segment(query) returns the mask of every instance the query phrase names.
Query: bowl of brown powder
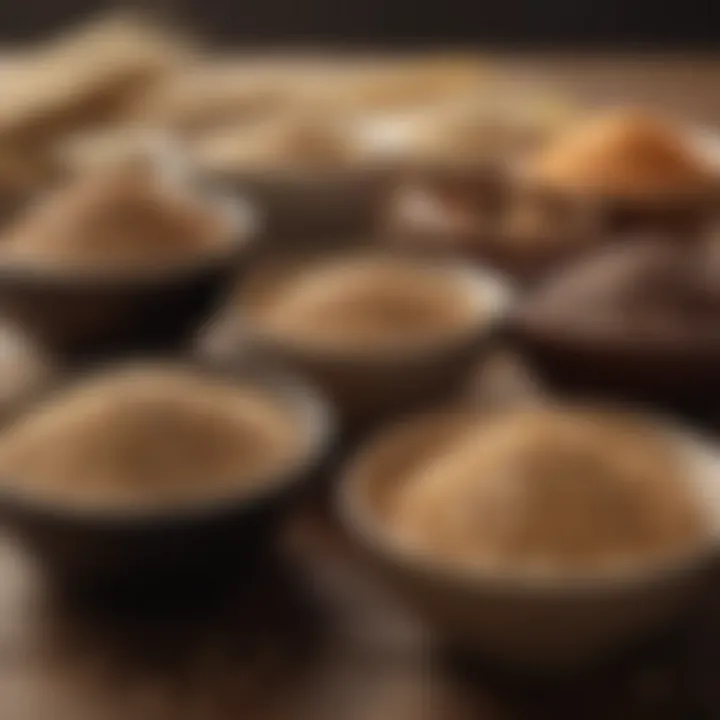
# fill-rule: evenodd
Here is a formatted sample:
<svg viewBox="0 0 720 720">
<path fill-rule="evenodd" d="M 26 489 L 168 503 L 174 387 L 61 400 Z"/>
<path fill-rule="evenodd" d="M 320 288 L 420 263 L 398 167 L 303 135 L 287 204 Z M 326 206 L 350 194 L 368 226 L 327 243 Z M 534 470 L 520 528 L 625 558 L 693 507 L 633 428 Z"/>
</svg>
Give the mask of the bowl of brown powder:
<svg viewBox="0 0 720 720">
<path fill-rule="evenodd" d="M 51 569 L 89 578 L 122 573 L 138 577 L 167 568 L 210 567 L 214 561 L 249 554 L 259 543 L 257 531 L 268 528 L 269 512 L 275 513 L 298 480 L 313 469 L 330 440 L 330 421 L 323 401 L 298 381 L 247 366 L 228 372 L 178 362 L 140 361 L 94 371 L 89 376 L 67 383 L 22 411 L 0 434 L 0 468 L 2 504 L 10 523 Z"/>
<path fill-rule="evenodd" d="M 363 451 L 349 469 L 339 495 L 339 509 L 350 532 L 369 553 L 388 582 L 452 644 L 472 647 L 500 660 L 542 667 L 591 660 L 655 629 L 686 607 L 706 578 L 716 549 L 720 504 L 717 450 L 685 430 L 666 427 L 661 421 L 615 409 L 537 406 L 483 415 L 465 410 L 429 415 L 397 426 Z"/>
<path fill-rule="evenodd" d="M 433 262 L 425 258 L 380 251 L 358 251 L 333 254 L 318 258 L 271 263 L 250 274 L 228 306 L 225 319 L 215 323 L 215 336 L 236 333 L 239 345 L 250 346 L 303 371 L 325 390 L 351 424 L 375 421 L 390 412 L 411 409 L 434 398 L 451 393 L 506 310 L 510 296 L 505 283 L 488 272 L 449 262 Z"/>
<path fill-rule="evenodd" d="M 96 350 L 108 343 L 138 342 L 154 338 L 169 342 L 181 337 L 209 309 L 227 281 L 234 276 L 254 234 L 254 211 L 240 201 L 208 194 L 175 171 L 175 165 L 146 158 L 129 158 L 85 173 L 35 202 L 0 237 L 0 296 L 9 316 L 53 348 L 61 351 Z"/>
</svg>

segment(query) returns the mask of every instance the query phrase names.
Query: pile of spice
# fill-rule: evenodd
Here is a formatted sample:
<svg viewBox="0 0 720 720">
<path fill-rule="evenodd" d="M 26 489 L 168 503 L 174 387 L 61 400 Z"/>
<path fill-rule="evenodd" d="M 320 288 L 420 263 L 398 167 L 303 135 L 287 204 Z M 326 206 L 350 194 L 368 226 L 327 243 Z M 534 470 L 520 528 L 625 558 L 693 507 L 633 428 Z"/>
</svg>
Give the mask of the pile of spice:
<svg viewBox="0 0 720 720">
<path fill-rule="evenodd" d="M 599 411 L 533 408 L 510 411 L 491 420 L 472 421 L 431 458 L 402 481 L 389 520 L 393 534 L 407 547 L 449 564 L 499 572 L 524 572 L 549 576 L 610 571 L 651 560 L 668 559 L 694 546 L 706 533 L 706 521 L 688 483 L 686 459 L 660 431 L 636 418 Z"/>
<path fill-rule="evenodd" d="M 27 414 L 0 436 L 0 466 L 4 480 L 22 494 L 85 507 L 157 507 L 189 504 L 251 489 L 296 461 L 304 449 L 303 434 L 292 411 L 270 393 L 249 384 L 236 383 L 183 368 L 139 365 L 90 378 L 78 386 L 65 391 Z"/>
<path fill-rule="evenodd" d="M 272 336 L 306 347 L 345 351 L 377 350 L 420 346 L 440 342 L 472 327 L 480 312 L 476 295 L 452 273 L 420 263 L 404 262 L 400 259 L 366 259 L 351 258 L 318 262 L 291 272 L 283 278 L 264 287 L 258 282 L 259 292 L 251 287 L 243 294 L 247 310 L 254 323 Z"/>
<path fill-rule="evenodd" d="M 720 315 L 720 296 L 717 289 L 719 249 L 717 239 L 691 245 L 682 245 L 661 237 L 647 236 L 621 246 L 612 247 L 567 266 L 546 279 L 528 299 L 521 312 L 525 325 L 535 334 L 593 338 L 609 347 L 642 346 L 651 341 L 656 348 L 685 349 L 689 352 L 712 351 L 718 341 L 717 320 Z"/>
<path fill-rule="evenodd" d="M 190 188 L 175 183 L 146 162 L 132 161 L 82 175 L 65 187 L 42 199 L 5 232 L 0 245 L 0 261 L 6 264 L 80 270 L 133 270 L 183 264 L 228 249 L 233 229 L 229 215 Z"/>
<path fill-rule="evenodd" d="M 604 196 L 633 198 L 678 196 L 707 192 L 717 187 L 717 170 L 698 152 L 688 131 L 664 119 L 643 111 L 632 109 L 619 109 L 593 116 L 564 133 L 548 144 L 529 160 L 524 170 L 529 180 L 551 190 Z"/>
</svg>

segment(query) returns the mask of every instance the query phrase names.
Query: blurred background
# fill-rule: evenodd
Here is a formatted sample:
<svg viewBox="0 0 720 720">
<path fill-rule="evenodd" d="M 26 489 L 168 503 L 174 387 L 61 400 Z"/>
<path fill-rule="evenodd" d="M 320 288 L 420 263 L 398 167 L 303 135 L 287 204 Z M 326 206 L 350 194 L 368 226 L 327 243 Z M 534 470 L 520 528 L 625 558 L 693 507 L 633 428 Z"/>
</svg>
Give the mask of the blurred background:
<svg viewBox="0 0 720 720">
<path fill-rule="evenodd" d="M 712 129 L 720 120 L 720 32 L 699 0 L 603 0 L 529 0 L 414 2 L 407 0 L 141 0 L 4 0 L 0 14 L 0 203 L 21 227 L 6 243 L 37 275 L 0 275 L 0 413 L 7 395 L 33 391 L 94 359 L 161 349 L 245 352 L 243 312 L 252 318 L 254 294 L 225 296 L 231 280 L 253 278 L 266 293 L 261 263 L 298 248 L 310 254 L 369 238 L 394 247 L 393 233 L 429 244 L 430 256 L 460 256 L 469 268 L 488 257 L 515 270 L 518 282 L 548 248 L 548 265 L 585 248 L 571 211 L 550 209 L 525 235 L 512 224 L 521 194 L 511 193 L 510 163 L 603 108 L 629 102 L 647 108 L 649 115 L 610 116 L 621 169 L 665 154 L 688 141 L 713 157 L 713 182 L 720 168 L 720 143 Z M 164 533 L 165 521 L 144 525 L 149 535 L 129 533 L 128 568 L 102 553 L 115 545 L 82 530 L 66 555 L 101 570 L 140 590 L 138 606 L 99 612 L 92 592 L 66 608 L 33 574 L 34 566 L 0 538 L 0 662 L 0 720 L 504 720 L 651 720 L 720 717 L 717 677 L 720 667 L 719 572 L 696 612 L 640 648 L 560 684 L 528 686 L 433 644 L 442 632 L 417 618 L 374 577 L 329 499 L 344 464 L 373 430 L 426 402 L 462 401 L 485 410 L 507 402 L 544 399 L 545 387 L 492 333 L 484 310 L 479 346 L 470 355 L 439 339 L 426 377 L 411 352 L 403 364 L 376 364 L 366 348 L 334 377 L 333 353 L 313 352 L 298 367 L 324 389 L 347 426 L 313 486 L 265 515 L 252 508 L 236 526 L 257 534 L 227 544 L 250 556 L 246 565 L 231 561 L 215 516 L 195 534 Z M 655 404 L 718 435 L 720 354 L 697 353 L 704 376 L 647 347 L 639 368 L 660 366 Z M 650 288 L 635 325 L 619 323 L 620 351 L 647 319 L 663 319 L 666 297 L 673 313 L 666 340 L 682 339 L 693 352 L 720 327 L 720 300 L 682 275 L 678 297 Z M 203 271 L 176 285 L 150 273 L 186 258 L 180 243 L 153 241 L 182 237 L 177 228 L 213 214 L 250 242 L 205 276 L 203 234 L 188 244 L 187 267 Z M 208 42 L 211 52 L 193 54 L 128 25 L 44 46 L 44 39 L 115 9 L 138 11 Z M 159 559 L 157 536 L 181 551 L 179 565 L 197 548 L 201 581 L 192 576 L 194 593 L 174 592 L 136 577 L 139 558 Z M 351 74 L 332 51 L 412 49 L 471 49 L 456 62 L 441 52 L 398 70 Z M 252 202 L 236 216 L 206 192 L 174 196 L 153 171 L 178 168 L 179 145 L 202 180 Z M 329 49 L 320 72 L 294 61 L 266 74 L 215 47 L 242 50 Z M 359 133 L 402 110 L 413 120 L 406 138 Z M 413 199 L 418 179 L 432 218 L 402 227 L 404 199 Z M 65 547 L 40 525 L 41 552 L 53 581 Z M 204 584 L 217 568 L 205 563 L 206 531 L 220 540 L 218 598 Z M 713 241 L 717 239 L 717 195 L 711 219 L 700 194 L 689 213 Z M 693 271 L 706 259 L 684 241 L 668 264 Z M 617 228 L 598 224 L 589 249 L 615 239 Z M 272 358 L 292 365 L 299 313 L 290 327 L 289 353 Z M 165 130 L 182 144 L 170 146 L 136 130 Z M 634 287 L 634 276 L 616 292 L 609 278 L 608 307 Z M 132 161 L 99 184 L 104 162 Z M 50 212 L 36 214 L 34 200 L 50 188 Z M 654 116 L 667 112 L 681 120 L 667 132 Z M 155 422 L 171 461 L 181 442 L 166 439 Z M 128 274 L 111 275 L 128 247 Z M 14 64 L 1 51 L 27 43 Z M 136 269 L 156 284 L 133 284 Z M 364 384 L 365 358 L 371 357 L 371 382 Z M 198 202 L 197 216 L 186 212 L 191 197 Z M 264 224 L 255 233 L 255 205 Z M 100 446 L 114 449 L 100 428 Z M 614 512 L 602 511 L 612 529 Z"/>
<path fill-rule="evenodd" d="M 607 0 L 585 3 L 568 0 L 481 2 L 462 0 L 417 3 L 409 0 L 343 0 L 269 0 L 245 2 L 230 0 L 139 0 L 133 2 L 98 2 L 94 0 L 28 0 L 24 2 L 5 2 L 0 5 L 0 40 L 5 41 L 37 37 L 59 25 L 70 23 L 104 9 L 118 7 L 140 8 L 171 18 L 223 43 L 250 45 L 319 43 L 337 45 L 455 44 L 536 47 L 621 46 L 635 48 L 641 46 L 665 49 L 714 48 L 719 40 L 717 26 L 708 21 L 709 5 L 698 0 L 672 0 L 661 4 L 650 0 Z"/>
</svg>

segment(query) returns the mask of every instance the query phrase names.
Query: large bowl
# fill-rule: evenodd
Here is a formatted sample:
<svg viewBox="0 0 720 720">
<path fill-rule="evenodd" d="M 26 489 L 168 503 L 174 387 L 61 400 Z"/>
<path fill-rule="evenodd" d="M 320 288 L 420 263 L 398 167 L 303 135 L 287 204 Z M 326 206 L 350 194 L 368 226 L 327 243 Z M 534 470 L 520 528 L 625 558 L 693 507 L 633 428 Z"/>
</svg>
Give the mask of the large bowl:
<svg viewBox="0 0 720 720">
<path fill-rule="evenodd" d="M 709 575 L 709 568 L 715 555 L 720 517 L 720 468 L 716 451 L 683 431 L 670 430 L 669 439 L 687 449 L 693 482 L 692 487 L 710 516 L 712 529 L 701 543 L 669 562 L 649 562 L 631 571 L 592 578 L 559 580 L 542 579 L 521 573 L 455 568 L 408 549 L 395 540 L 384 516 L 390 494 L 410 468 L 427 463 L 436 448 L 467 418 L 463 411 L 427 416 L 398 426 L 360 453 L 345 474 L 337 496 L 339 514 L 349 533 L 359 544 L 384 581 L 451 646 L 478 652 L 498 661 L 534 670 L 547 669 L 559 670 L 573 664 L 595 660 L 659 628 L 689 606 Z"/>
<path fill-rule="evenodd" d="M 246 364 L 224 369 L 193 363 L 187 367 L 235 382 L 249 382 L 265 390 L 294 416 L 305 441 L 304 451 L 283 469 L 247 487 L 240 486 L 191 505 L 167 505 L 160 508 L 119 508 L 87 509 L 19 491 L 16 483 L 0 483 L 0 513 L 13 534 L 54 578 L 69 586 L 140 592 L 143 597 L 173 587 L 175 581 L 203 581 L 237 575 L 243 568 L 266 558 L 271 547 L 271 536 L 289 501 L 320 465 L 332 441 L 334 427 L 329 409 L 323 400 L 312 388 L 288 375 Z M 37 396 L 24 409 L 31 409 L 69 386 L 68 380 Z M 185 366 L 175 361 L 155 360 L 172 366 Z"/>
<path fill-rule="evenodd" d="M 222 347 L 225 354 L 243 353 L 249 349 L 300 372 L 313 380 L 335 404 L 345 425 L 353 430 L 373 424 L 395 414 L 413 410 L 420 406 L 451 396 L 481 355 L 483 349 L 505 315 L 511 300 L 511 290 L 504 281 L 482 268 L 470 268 L 461 263 L 435 261 L 430 263 L 434 272 L 447 274 L 458 286 L 467 288 L 468 296 L 477 309 L 475 321 L 435 342 L 423 346 L 387 351 L 368 348 L 361 351 L 321 350 L 272 333 L 254 318 L 242 299 L 252 295 L 253 287 L 264 292 L 312 260 L 304 259 L 271 267 L 248 277 L 235 304 L 231 302 L 225 317 L 214 322 L 205 340 L 208 346 Z M 389 257 L 386 253 L 375 251 L 341 254 L 346 258 Z M 403 262 L 427 264 L 428 259 L 414 256 L 401 256 Z"/>
</svg>

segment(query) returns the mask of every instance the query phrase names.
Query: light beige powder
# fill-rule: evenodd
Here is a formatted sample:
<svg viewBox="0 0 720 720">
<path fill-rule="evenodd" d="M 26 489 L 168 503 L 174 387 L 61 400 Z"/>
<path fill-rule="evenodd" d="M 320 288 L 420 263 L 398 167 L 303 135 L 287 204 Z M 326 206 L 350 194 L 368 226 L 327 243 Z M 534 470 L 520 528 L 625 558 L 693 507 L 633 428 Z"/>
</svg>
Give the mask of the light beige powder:
<svg viewBox="0 0 720 720">
<path fill-rule="evenodd" d="M 81 270 L 102 268 L 106 270 L 161 267 L 184 263 L 221 251 L 229 246 L 232 228 L 228 217 L 218 209 L 182 187 L 172 187 L 152 169 L 133 163 L 122 163 L 80 177 L 32 207 L 7 230 L 0 241 L 0 261 L 45 267 L 56 266 Z"/>
<path fill-rule="evenodd" d="M 308 347 L 345 351 L 368 351 L 419 346 L 441 342 L 471 328 L 477 322 L 479 313 L 476 300 L 456 277 L 442 270 L 411 262 L 349 259 L 322 262 L 300 269 L 266 289 L 262 298 L 253 298 L 250 292 L 246 297 L 246 306 L 253 321 L 275 337 Z"/>
<path fill-rule="evenodd" d="M 81 506 L 103 507 L 189 504 L 251 489 L 297 460 L 303 449 L 302 435 L 290 410 L 265 391 L 247 384 L 238 384 L 182 369 L 138 366 L 91 379 L 24 416 L 0 436 L 0 466 L 3 478 L 24 494 Z"/>
</svg>

